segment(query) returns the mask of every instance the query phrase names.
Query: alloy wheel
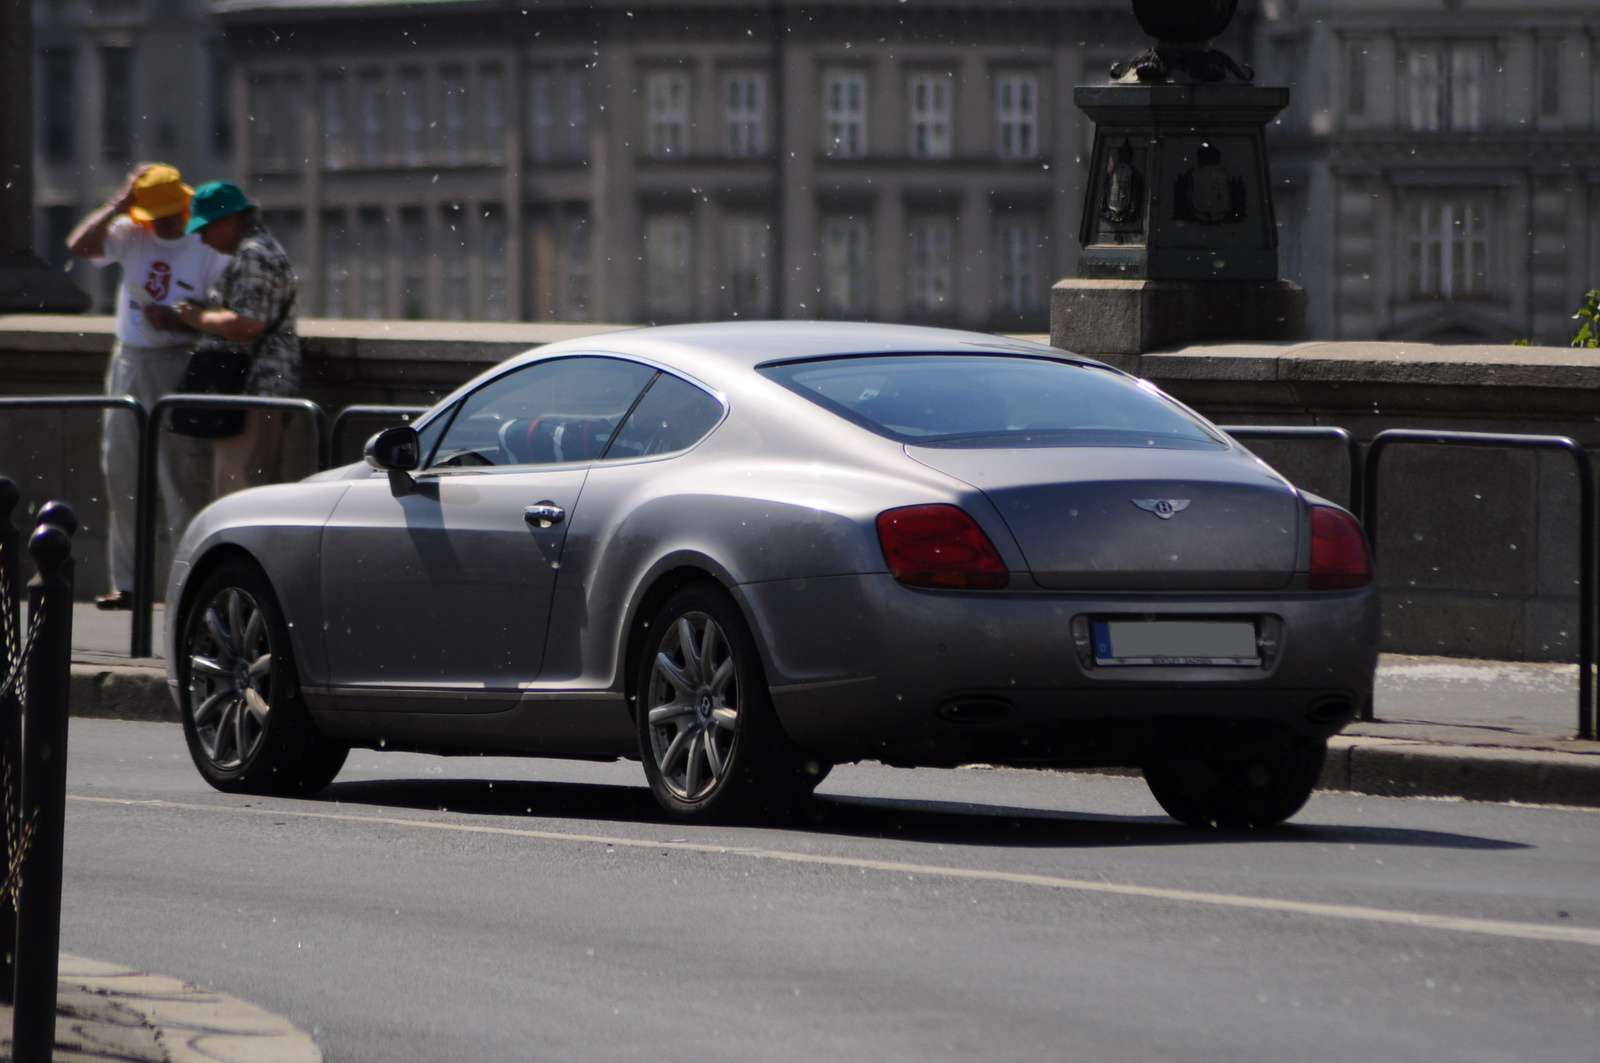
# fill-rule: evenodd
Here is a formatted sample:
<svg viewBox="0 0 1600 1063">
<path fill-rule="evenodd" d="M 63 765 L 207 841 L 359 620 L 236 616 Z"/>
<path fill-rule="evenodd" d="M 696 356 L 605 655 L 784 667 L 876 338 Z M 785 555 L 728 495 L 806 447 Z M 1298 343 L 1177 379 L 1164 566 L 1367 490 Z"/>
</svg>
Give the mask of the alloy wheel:
<svg viewBox="0 0 1600 1063">
<path fill-rule="evenodd" d="M 206 757 L 220 770 L 235 770 L 250 760 L 266 734 L 272 701 L 273 648 L 266 616 L 253 596 L 236 587 L 224 587 L 214 596 L 191 631 L 187 649 L 189 669 L 189 699 L 196 736 Z"/>
<path fill-rule="evenodd" d="M 647 695 L 648 727 L 651 750 L 663 783 L 680 800 L 694 801 L 712 792 L 728 769 L 736 737 L 741 706 L 739 679 L 731 645 L 717 622 L 704 612 L 689 612 L 679 617 L 664 635 L 651 669 Z"/>
</svg>

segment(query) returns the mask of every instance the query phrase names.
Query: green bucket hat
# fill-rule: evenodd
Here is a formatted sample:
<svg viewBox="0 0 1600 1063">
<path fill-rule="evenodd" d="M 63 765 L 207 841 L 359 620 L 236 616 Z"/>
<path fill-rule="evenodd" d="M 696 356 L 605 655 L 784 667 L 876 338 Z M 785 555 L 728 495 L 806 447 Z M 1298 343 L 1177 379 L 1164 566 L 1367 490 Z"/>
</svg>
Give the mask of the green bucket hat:
<svg viewBox="0 0 1600 1063">
<path fill-rule="evenodd" d="M 255 207 L 235 183 L 228 181 L 212 181 L 201 185 L 195 191 L 190 204 L 191 216 L 186 228 L 186 233 L 193 233 L 207 225 L 231 214 Z"/>
</svg>

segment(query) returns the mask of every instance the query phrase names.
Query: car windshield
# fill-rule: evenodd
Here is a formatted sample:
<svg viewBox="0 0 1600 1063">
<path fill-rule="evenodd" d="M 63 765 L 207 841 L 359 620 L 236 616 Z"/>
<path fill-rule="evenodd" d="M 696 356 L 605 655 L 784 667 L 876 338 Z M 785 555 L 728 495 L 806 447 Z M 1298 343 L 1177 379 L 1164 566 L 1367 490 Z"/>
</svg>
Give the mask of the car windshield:
<svg viewBox="0 0 1600 1063">
<path fill-rule="evenodd" d="M 845 418 L 901 442 L 927 446 L 974 448 L 1059 447 L 1143 447 L 1163 449 L 1222 449 L 1227 443 L 1199 420 L 1150 386 L 1101 368 L 1021 355 L 928 355 L 852 357 L 764 366 L 761 373 Z"/>
</svg>

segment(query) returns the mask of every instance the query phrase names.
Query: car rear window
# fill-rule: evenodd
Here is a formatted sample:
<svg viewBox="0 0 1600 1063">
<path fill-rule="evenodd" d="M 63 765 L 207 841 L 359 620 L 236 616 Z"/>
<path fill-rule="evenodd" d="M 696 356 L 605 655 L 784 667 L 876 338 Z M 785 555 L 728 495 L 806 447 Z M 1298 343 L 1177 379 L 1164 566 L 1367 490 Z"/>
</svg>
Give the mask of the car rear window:
<svg viewBox="0 0 1600 1063">
<path fill-rule="evenodd" d="M 1063 447 L 1142 447 L 1172 449 L 1223 449 L 1226 441 L 1153 387 L 1101 368 L 1017 355 L 929 355 L 851 357 L 763 366 L 760 372 L 821 406 L 884 436 L 916 445 L 970 448 Z"/>
</svg>

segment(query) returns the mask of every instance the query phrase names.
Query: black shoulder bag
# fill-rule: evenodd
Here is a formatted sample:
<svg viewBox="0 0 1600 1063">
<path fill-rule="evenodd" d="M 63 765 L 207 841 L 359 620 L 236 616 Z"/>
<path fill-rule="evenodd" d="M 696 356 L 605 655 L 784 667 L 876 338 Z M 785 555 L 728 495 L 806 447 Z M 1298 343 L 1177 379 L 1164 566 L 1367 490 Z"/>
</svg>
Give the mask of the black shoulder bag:
<svg viewBox="0 0 1600 1063">
<path fill-rule="evenodd" d="M 180 392 L 186 394 L 238 395 L 243 392 L 253 362 L 263 343 L 280 329 L 286 320 L 295 300 L 292 293 L 277 317 L 250 345 L 194 349 L 190 354 Z M 234 409 L 181 408 L 171 411 L 170 427 L 172 432 L 192 437 L 215 439 L 234 437 L 243 431 L 246 411 Z"/>
</svg>

